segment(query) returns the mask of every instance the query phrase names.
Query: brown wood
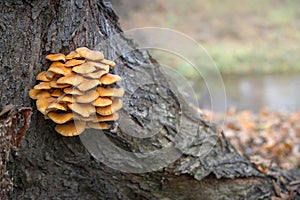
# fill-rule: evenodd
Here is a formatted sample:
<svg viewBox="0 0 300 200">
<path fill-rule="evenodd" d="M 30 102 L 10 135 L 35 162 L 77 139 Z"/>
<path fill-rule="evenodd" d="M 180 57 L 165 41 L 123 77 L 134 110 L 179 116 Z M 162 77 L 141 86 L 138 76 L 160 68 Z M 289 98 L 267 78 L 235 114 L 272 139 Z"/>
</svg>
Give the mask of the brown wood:
<svg viewBox="0 0 300 200">
<path fill-rule="evenodd" d="M 267 198 L 274 194 L 270 178 L 263 175 L 245 158 L 237 153 L 235 149 L 227 141 L 222 133 L 217 131 L 216 125 L 210 124 L 195 114 L 161 72 L 159 65 L 147 52 L 135 49 L 133 42 L 122 35 L 112 40 L 106 40 L 114 35 L 122 32 L 116 15 L 109 5 L 97 0 L 84 1 L 80 0 L 69 1 L 51 0 L 0 1 L 0 39 L 1 43 L 0 56 L 0 79 L 1 105 L 11 104 L 31 106 L 34 111 L 30 128 L 17 155 L 12 157 L 9 167 L 9 173 L 13 178 L 14 190 L 10 195 L 11 199 L 146 199 L 252 199 Z M 36 111 L 35 102 L 28 97 L 28 91 L 35 83 L 35 75 L 49 67 L 49 63 L 44 56 L 50 53 L 62 53 L 66 54 L 80 46 L 86 46 L 91 49 L 100 46 L 107 59 L 117 58 L 114 72 L 121 76 L 125 86 L 124 108 L 120 113 L 120 126 L 115 128 L 114 132 L 105 132 L 113 143 L 130 152 L 141 152 L 159 150 L 171 142 L 182 155 L 177 161 L 162 169 L 146 173 L 127 173 L 110 168 L 93 158 L 81 143 L 79 137 L 67 138 L 61 136 L 55 132 L 53 123 L 44 119 L 42 115 Z M 140 133 L 152 131 L 156 131 L 156 127 L 162 127 L 159 133 L 150 138 L 138 139 L 122 132 Z M 119 157 L 119 163 L 126 161 L 127 157 Z M 177 129 L 178 120 L 181 120 L 181 130 Z M 139 166 L 133 165 L 133 170 L 140 170 Z M 204 157 L 203 149 L 210 149 Z M 149 105 L 156 108 L 149 111 Z M 142 83 L 154 83 L 146 85 Z"/>
</svg>

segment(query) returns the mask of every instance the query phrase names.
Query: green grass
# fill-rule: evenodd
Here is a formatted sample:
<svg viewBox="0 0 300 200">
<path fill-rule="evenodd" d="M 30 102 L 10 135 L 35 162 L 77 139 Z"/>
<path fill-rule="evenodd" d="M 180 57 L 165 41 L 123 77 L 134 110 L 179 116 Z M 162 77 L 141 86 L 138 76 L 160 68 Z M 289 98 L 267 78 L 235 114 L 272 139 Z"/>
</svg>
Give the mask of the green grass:
<svg viewBox="0 0 300 200">
<path fill-rule="evenodd" d="M 263 47 L 249 48 L 241 46 L 241 47 L 230 48 L 226 46 L 219 45 L 218 47 L 208 47 L 208 52 L 209 52 L 221 73 L 232 74 L 241 74 L 254 73 L 263 74 L 289 72 L 300 72 L 300 54 L 299 56 L 300 49 L 296 50 L 291 49 L 284 46 L 280 47 L 271 47 L 267 46 Z"/>
<path fill-rule="evenodd" d="M 136 10 L 132 10 L 131 6 L 117 8 L 128 14 L 120 17 L 121 23 L 125 30 L 138 27 L 152 26 L 165 27 L 177 30 L 190 36 L 205 48 L 213 59 L 221 73 L 236 74 L 259 73 L 265 73 L 300 72 L 300 9 L 300 2 L 293 0 L 245 0 L 241 2 L 237 0 L 225 0 L 221 2 L 218 0 L 188 0 L 183 2 L 179 0 L 166 1 L 162 0 L 153 0 L 150 4 L 146 1 L 145 5 Z M 176 60 L 170 61 L 172 66 L 186 74 L 188 77 L 192 77 L 194 73 L 187 65 L 185 61 L 180 61 Z M 202 61 L 200 56 L 196 54 L 190 48 L 185 50 L 197 61 L 197 65 L 205 65 Z M 169 60 L 169 57 L 164 57 L 159 55 L 159 59 Z"/>
</svg>

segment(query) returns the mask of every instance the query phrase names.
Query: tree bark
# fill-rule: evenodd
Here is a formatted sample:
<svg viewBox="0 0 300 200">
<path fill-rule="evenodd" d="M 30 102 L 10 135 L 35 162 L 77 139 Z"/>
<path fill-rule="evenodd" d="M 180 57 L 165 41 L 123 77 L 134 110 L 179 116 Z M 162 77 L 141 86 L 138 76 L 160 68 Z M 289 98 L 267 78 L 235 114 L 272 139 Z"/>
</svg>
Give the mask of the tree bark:
<svg viewBox="0 0 300 200">
<path fill-rule="evenodd" d="M 64 1 L 56 0 L 16 0 L 12 1 L 1 1 L 0 6 L 1 14 L 0 18 L 1 40 L 0 59 L 1 105 L 10 104 L 33 107 L 33 113 L 31 126 L 16 155 L 10 157 L 9 172 L 13 180 L 14 191 L 10 193 L 10 199 L 166 199 L 267 199 L 274 194 L 270 178 L 262 174 L 245 158 L 237 153 L 221 132 L 217 130 L 216 126 L 207 122 L 195 114 L 176 90 L 167 80 L 161 71 L 158 63 L 145 51 L 135 49 L 135 44 L 124 36 L 114 37 L 114 35 L 122 33 L 117 17 L 110 5 L 98 0 L 85 1 L 81 0 Z M 28 97 L 28 91 L 35 83 L 35 77 L 39 72 L 47 69 L 49 65 L 45 59 L 45 55 L 55 52 L 67 53 L 79 46 L 86 46 L 92 49 L 99 45 L 108 59 L 117 58 L 115 72 L 123 77 L 126 93 L 123 99 L 124 107 L 120 114 L 119 126 L 113 131 L 105 131 L 105 136 L 116 145 L 129 152 L 136 152 L 140 155 L 149 151 L 157 151 L 171 144 L 174 151 L 182 155 L 176 161 L 161 169 L 144 173 L 129 173 L 131 168 L 138 172 L 148 166 L 147 160 L 140 165 L 133 163 L 128 172 L 123 172 L 109 167 L 95 159 L 84 147 L 79 137 L 67 138 L 61 136 L 54 131 L 54 124 L 45 120 L 41 114 L 36 111 L 35 103 Z M 149 138 L 136 138 L 125 133 L 141 133 L 153 130 L 156 127 L 162 127 L 157 134 Z M 119 157 L 117 162 L 128 161 L 126 157 Z M 176 126 L 180 120 L 181 126 L 180 131 Z M 211 150 L 203 155 L 203 149 Z M 92 133 L 83 133 L 83 138 Z M 149 111 L 150 106 L 156 108 Z M 133 162 L 139 159 L 134 157 Z M 111 157 L 115 156 L 113 151 Z"/>
</svg>

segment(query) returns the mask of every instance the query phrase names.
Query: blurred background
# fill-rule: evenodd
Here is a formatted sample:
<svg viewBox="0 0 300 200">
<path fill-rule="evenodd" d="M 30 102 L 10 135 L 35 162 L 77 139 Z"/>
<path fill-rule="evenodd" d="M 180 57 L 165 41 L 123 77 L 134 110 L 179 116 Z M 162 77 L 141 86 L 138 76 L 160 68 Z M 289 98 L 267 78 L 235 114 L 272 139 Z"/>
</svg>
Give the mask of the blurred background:
<svg viewBox="0 0 300 200">
<path fill-rule="evenodd" d="M 232 0 L 187 0 L 183 1 L 177 0 L 168 1 L 162 0 L 110 0 L 120 19 L 120 23 L 124 31 L 135 28 L 150 27 L 161 27 L 173 29 L 181 32 L 191 37 L 204 47 L 212 58 L 221 74 L 224 82 L 227 98 L 227 107 L 234 107 L 240 110 L 249 109 L 255 112 L 259 111 L 263 106 L 273 110 L 293 112 L 300 109 L 300 97 L 299 93 L 300 75 L 300 1 L 278 0 L 246 0 L 242 1 Z M 182 74 L 186 79 L 191 81 L 198 98 L 199 107 L 210 109 L 210 96 L 203 79 L 189 66 L 184 62 L 173 60 L 163 55 L 153 51 L 154 57 L 160 60 L 167 59 L 169 64 Z M 186 49 L 189 54 L 197 59 L 199 56 L 190 50 Z M 214 91 L 223 90 L 217 85 L 210 85 Z M 220 105 L 225 103 L 220 98 Z M 218 103 L 214 109 L 218 110 Z M 199 58 L 199 63 L 201 67 L 201 59 Z"/>
</svg>

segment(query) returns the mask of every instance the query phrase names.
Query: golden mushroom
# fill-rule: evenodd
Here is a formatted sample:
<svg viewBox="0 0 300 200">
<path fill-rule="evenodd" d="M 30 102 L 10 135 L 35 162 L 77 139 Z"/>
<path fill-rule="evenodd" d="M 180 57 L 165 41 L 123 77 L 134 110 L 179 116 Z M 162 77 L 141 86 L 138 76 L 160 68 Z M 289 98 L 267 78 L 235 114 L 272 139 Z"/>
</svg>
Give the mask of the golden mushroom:
<svg viewBox="0 0 300 200">
<path fill-rule="evenodd" d="M 57 54 L 50 54 L 46 56 L 46 60 L 47 59 L 51 61 L 61 61 L 65 62 L 66 61 L 65 56 L 64 54 L 59 53 Z"/>
<path fill-rule="evenodd" d="M 105 70 L 109 70 L 109 65 L 108 65 L 101 63 L 89 61 L 90 62 L 85 63 L 88 65 L 94 66 L 95 68 Z"/>
<path fill-rule="evenodd" d="M 83 82 L 82 80 L 82 84 L 81 82 L 77 87 L 80 91 L 84 91 L 83 92 L 91 89 L 96 87 L 96 86 L 100 84 L 99 80 L 88 80 L 86 78 Z"/>
<path fill-rule="evenodd" d="M 63 92 L 64 90 L 64 93 L 74 95 L 82 95 L 85 93 L 83 92 L 82 92 L 79 90 L 73 87 L 67 87 L 69 88 L 64 88 Z"/>
<path fill-rule="evenodd" d="M 77 96 L 75 99 L 76 99 L 76 102 L 81 103 L 88 103 L 92 102 L 98 98 L 99 96 L 98 92 L 96 90 L 92 90 L 90 91 L 85 93 L 85 94 Z"/>
<path fill-rule="evenodd" d="M 46 113 L 53 111 L 61 110 L 62 111 L 67 111 L 67 106 L 56 102 L 53 102 L 49 104 L 46 109 Z"/>
<path fill-rule="evenodd" d="M 84 82 L 85 79 L 81 76 L 77 74 L 71 73 L 73 74 L 70 74 L 66 76 L 64 76 L 60 78 L 56 81 L 58 85 L 59 84 L 69 84 L 75 86 L 79 85 L 80 83 Z"/>
<path fill-rule="evenodd" d="M 117 64 L 115 62 L 110 60 L 102 59 L 100 62 L 104 64 L 109 65 L 113 67 Z"/>
<path fill-rule="evenodd" d="M 72 51 L 67 55 L 65 56 L 66 60 L 76 59 L 77 58 L 81 58 L 80 55 L 80 53 L 79 55 L 76 51 Z"/>
<path fill-rule="evenodd" d="M 89 73 L 83 74 L 83 76 L 89 78 L 94 79 L 98 79 L 105 74 L 107 74 L 109 71 L 109 69 L 105 70 L 101 69 L 92 73 Z"/>
<path fill-rule="evenodd" d="M 60 89 L 55 89 L 51 92 L 51 96 L 55 97 L 59 97 L 63 95 L 64 94 L 62 90 Z"/>
<path fill-rule="evenodd" d="M 117 111 L 122 108 L 122 102 L 120 98 L 124 96 L 124 89 L 114 83 L 121 81 L 121 77 L 114 74 L 110 74 L 110 68 L 117 64 L 113 61 L 105 59 L 102 52 L 90 50 L 86 47 L 80 47 L 66 55 L 60 53 L 47 55 L 46 58 L 50 61 L 48 70 L 39 73 L 36 78 L 40 82 L 29 91 L 30 98 L 35 99 L 37 108 L 40 112 L 44 115 L 45 119 L 49 119 L 56 123 L 55 130 L 63 136 L 75 136 L 80 134 L 87 128 L 99 129 L 104 130 L 110 128 L 110 122 L 120 119 Z"/>
<path fill-rule="evenodd" d="M 48 115 L 49 118 L 53 121 L 58 124 L 63 124 L 73 119 L 73 113 L 69 112 L 49 112 Z"/>
<path fill-rule="evenodd" d="M 123 104 L 122 105 L 122 101 L 118 99 L 114 99 L 116 100 L 113 100 L 112 104 L 108 106 L 104 107 L 97 107 L 96 110 L 97 113 L 103 116 L 111 115 L 115 112 L 121 109 Z"/>
<path fill-rule="evenodd" d="M 43 71 L 41 72 L 37 75 L 36 80 L 47 82 L 49 82 L 51 79 L 50 78 L 46 76 L 47 72 L 48 71 Z"/>
<path fill-rule="evenodd" d="M 75 136 L 81 134 L 85 129 L 86 125 L 85 125 L 86 123 L 82 121 L 71 121 L 64 124 L 60 124 L 56 125 L 55 130 L 59 133 L 64 136 Z"/>
<path fill-rule="evenodd" d="M 102 130 L 109 129 L 109 125 L 105 122 L 92 122 L 90 121 L 86 123 L 86 126 L 87 128 L 100 129 Z"/>
<path fill-rule="evenodd" d="M 51 95 L 49 91 L 36 89 L 31 89 L 29 92 L 29 94 L 30 98 L 35 99 L 50 97 Z"/>
<path fill-rule="evenodd" d="M 80 74 L 85 74 L 90 73 L 96 71 L 96 68 L 92 65 L 86 62 L 87 63 L 84 63 L 80 65 L 78 65 L 72 68 L 72 72 L 73 71 Z"/>
<path fill-rule="evenodd" d="M 68 106 L 71 110 L 75 112 L 84 117 L 89 117 L 90 115 L 95 113 L 96 112 L 95 107 L 90 104 L 86 104 L 74 103 L 69 103 Z"/>
<path fill-rule="evenodd" d="M 35 88 L 33 89 L 40 89 L 38 90 L 45 89 L 51 89 L 49 82 L 41 82 L 33 87 Z"/>
<path fill-rule="evenodd" d="M 105 85 L 109 85 L 113 84 L 122 80 L 122 78 L 120 76 L 112 74 L 106 74 L 104 75 L 100 78 L 100 82 Z"/>
<path fill-rule="evenodd" d="M 93 61 L 99 61 L 105 58 L 104 57 L 104 56 L 102 52 L 96 51 L 91 50 L 86 47 L 79 47 L 81 48 L 78 48 L 77 47 L 76 52 L 81 55 L 80 56 Z"/>
<path fill-rule="evenodd" d="M 112 100 L 109 98 L 102 97 L 98 97 L 98 98 L 93 101 L 92 104 L 93 105 L 97 107 L 104 107 L 112 104 Z M 99 96 L 99 94 L 97 95 Z"/>
<path fill-rule="evenodd" d="M 71 59 L 72 60 L 68 60 L 65 64 L 66 67 L 71 67 L 83 64 L 85 61 L 85 60 Z"/>
<path fill-rule="evenodd" d="M 96 89 L 99 94 L 100 97 L 123 97 L 124 93 L 124 89 L 122 88 L 107 88 L 99 87 Z"/>
<path fill-rule="evenodd" d="M 47 108 L 50 104 L 51 103 L 56 101 L 56 98 L 51 97 L 47 97 L 45 98 L 41 98 L 37 99 L 36 104 L 38 110 L 44 115 L 46 115 L 46 110 Z"/>
<path fill-rule="evenodd" d="M 58 84 L 56 80 L 52 80 L 50 83 L 50 87 L 53 88 L 65 88 L 71 86 L 68 84 Z"/>
<path fill-rule="evenodd" d="M 58 98 L 58 101 L 62 103 L 75 103 L 76 102 L 75 98 L 72 97 L 72 95 L 63 95 L 62 97 Z"/>
<path fill-rule="evenodd" d="M 70 74 L 72 71 L 72 69 L 68 68 L 66 68 L 64 64 L 60 62 L 53 62 L 50 66 L 48 70 L 48 71 L 52 72 L 56 74 L 65 75 Z"/>
<path fill-rule="evenodd" d="M 111 115 L 104 116 L 100 115 L 97 115 L 96 118 L 93 119 L 93 122 L 100 122 L 111 121 L 115 121 L 119 119 L 119 117 L 118 113 L 114 113 Z"/>
</svg>

